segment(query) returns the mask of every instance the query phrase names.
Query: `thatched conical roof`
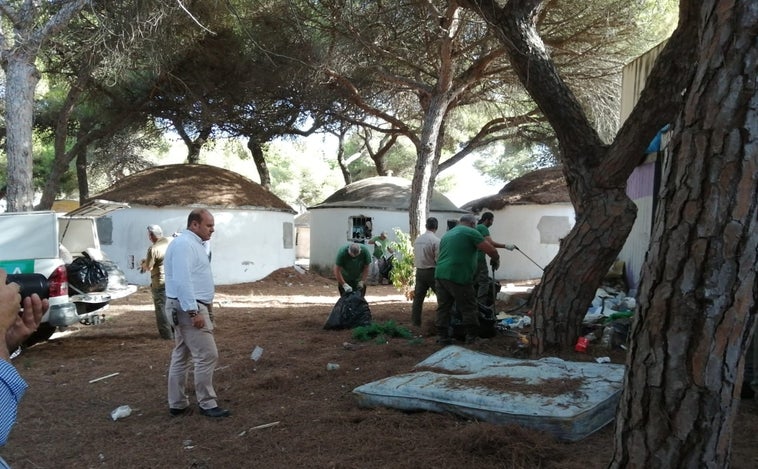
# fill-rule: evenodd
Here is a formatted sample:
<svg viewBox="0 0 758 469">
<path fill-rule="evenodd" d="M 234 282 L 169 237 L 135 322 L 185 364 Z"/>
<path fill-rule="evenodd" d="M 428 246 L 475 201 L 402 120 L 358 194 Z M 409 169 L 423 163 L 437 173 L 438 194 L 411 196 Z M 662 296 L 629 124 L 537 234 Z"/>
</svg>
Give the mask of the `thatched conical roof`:
<svg viewBox="0 0 758 469">
<path fill-rule="evenodd" d="M 288 204 L 259 184 L 237 173 L 221 168 L 207 165 L 191 164 L 176 164 L 152 167 L 121 179 L 113 187 L 91 198 L 122 202 L 137 205 L 162 207 L 169 206 L 193 206 L 198 205 L 222 208 L 249 208 L 296 213 Z"/>
<path fill-rule="evenodd" d="M 406 210 L 410 209 L 411 191 L 411 181 L 403 178 L 384 176 L 379 176 L 360 180 L 348 185 L 335 192 L 322 202 L 308 209 L 339 208 L 364 208 L 394 210 Z M 429 210 L 441 212 L 464 212 L 455 206 L 448 198 L 438 191 L 434 191 Z"/>
<path fill-rule="evenodd" d="M 494 210 L 498 210 L 508 205 L 567 203 L 571 202 L 566 182 L 561 167 L 554 167 L 535 170 L 511 181 L 502 188 L 497 194 L 477 199 L 462 205 L 462 209 L 477 213 L 486 208 Z"/>
</svg>

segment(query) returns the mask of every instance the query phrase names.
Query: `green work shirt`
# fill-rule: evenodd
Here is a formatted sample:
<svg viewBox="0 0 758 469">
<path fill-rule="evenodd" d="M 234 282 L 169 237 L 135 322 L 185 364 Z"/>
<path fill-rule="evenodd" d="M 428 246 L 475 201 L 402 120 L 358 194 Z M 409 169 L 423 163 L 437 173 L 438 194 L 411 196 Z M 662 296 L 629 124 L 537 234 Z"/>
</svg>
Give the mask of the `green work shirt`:
<svg viewBox="0 0 758 469">
<path fill-rule="evenodd" d="M 374 237 L 370 239 L 370 244 L 373 244 L 374 247 L 373 252 L 373 257 L 380 260 L 383 256 L 385 251 L 386 243 L 389 243 L 388 239 L 382 239 L 380 235 Z"/>
<path fill-rule="evenodd" d="M 482 235 L 485 239 L 490 236 L 491 236 L 489 229 L 486 225 L 482 224 L 478 224 L 475 229 L 482 234 Z M 486 256 L 484 252 L 480 250 L 479 250 L 477 256 L 478 254 L 478 258 L 479 262 L 481 262 L 486 261 L 485 256 Z"/>
<path fill-rule="evenodd" d="M 340 271 L 346 283 L 350 284 L 355 289 L 357 282 L 361 280 L 361 276 L 365 266 L 370 265 L 372 261 L 371 255 L 368 248 L 364 245 L 360 245 L 361 251 L 359 255 L 355 257 L 350 256 L 348 252 L 349 245 L 345 245 L 339 249 L 335 262 L 336 265 L 340 267 Z"/>
<path fill-rule="evenodd" d="M 460 284 L 471 284 L 477 267 L 477 246 L 484 241 L 484 236 L 477 230 L 464 225 L 458 225 L 441 237 L 439 255 L 435 272 L 435 278 L 447 280 Z"/>
</svg>

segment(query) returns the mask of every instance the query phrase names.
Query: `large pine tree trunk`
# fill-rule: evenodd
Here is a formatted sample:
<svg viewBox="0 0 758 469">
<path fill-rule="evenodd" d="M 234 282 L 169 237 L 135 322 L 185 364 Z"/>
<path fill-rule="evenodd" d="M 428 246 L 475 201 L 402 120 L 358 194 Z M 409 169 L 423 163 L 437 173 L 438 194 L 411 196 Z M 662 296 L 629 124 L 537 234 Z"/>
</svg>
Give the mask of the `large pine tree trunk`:
<svg viewBox="0 0 758 469">
<path fill-rule="evenodd" d="M 546 350 L 569 349 L 581 333 L 582 324 L 589 302 L 595 295 L 598 282 L 594 279 L 601 279 L 606 275 L 627 237 L 636 215 L 636 207 L 622 190 L 606 190 L 594 197 L 588 197 L 582 206 L 583 210 L 577 219 L 574 227 L 562 241 L 560 250 L 553 260 L 545 269 L 541 282 L 534 291 L 533 310 L 543 312 L 534 316 L 534 344 L 539 354 Z"/>
<path fill-rule="evenodd" d="M 757 256 L 758 250 L 758 97 L 756 93 L 758 70 L 758 11 L 753 0 L 736 0 L 728 3 L 715 0 L 704 0 L 699 10 L 701 17 L 699 57 L 695 79 L 687 89 L 686 106 L 674 125 L 671 153 L 664 166 L 664 183 L 651 246 L 643 272 L 639 296 L 639 315 L 632 328 L 633 338 L 628 357 L 626 383 L 618 411 L 612 467 L 728 468 L 731 451 L 731 430 L 738 407 L 746 347 L 750 341 L 758 302 Z"/>
<path fill-rule="evenodd" d="M 411 197 L 409 211 L 410 233 L 410 239 L 415 240 L 421 233 L 429 212 L 432 190 L 432 172 L 436 168 L 435 159 L 439 152 L 438 146 L 440 133 L 444 122 L 444 118 L 449 102 L 449 97 L 442 95 L 437 95 L 430 98 L 430 103 L 425 112 L 424 121 L 421 134 L 420 145 L 417 149 L 417 156 L 412 183 Z"/>
<path fill-rule="evenodd" d="M 31 211 L 34 206 L 34 192 L 32 182 L 32 137 L 34 92 L 39 79 L 39 74 L 34 64 L 34 58 L 24 52 L 22 47 L 7 55 L 7 61 L 4 66 L 6 77 L 6 90 L 5 94 L 6 106 L 6 113 L 5 120 L 7 129 L 6 150 L 8 161 L 7 190 L 8 212 Z"/>
</svg>

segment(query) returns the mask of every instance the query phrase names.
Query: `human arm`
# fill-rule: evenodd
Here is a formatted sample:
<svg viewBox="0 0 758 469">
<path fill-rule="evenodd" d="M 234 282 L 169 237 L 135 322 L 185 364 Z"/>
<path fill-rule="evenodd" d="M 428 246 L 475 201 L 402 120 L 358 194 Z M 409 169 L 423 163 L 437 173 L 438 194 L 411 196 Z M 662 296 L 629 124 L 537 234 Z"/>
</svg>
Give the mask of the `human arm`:
<svg viewBox="0 0 758 469">
<path fill-rule="evenodd" d="M 337 279 L 338 283 L 346 293 L 352 292 L 352 288 L 345 280 L 342 274 L 342 270 L 340 265 L 335 264 L 333 272 L 336 279 Z"/>
<path fill-rule="evenodd" d="M 155 259 L 154 250 L 152 246 L 147 249 L 147 253 L 142 265 L 143 272 L 150 272 L 155 265 Z"/>
<path fill-rule="evenodd" d="M 501 243 L 495 241 L 489 236 L 485 236 L 485 240 L 489 242 L 490 244 L 496 248 L 502 248 L 513 251 L 512 250 L 516 247 L 513 244 Z"/>
<path fill-rule="evenodd" d="M 476 246 L 479 250 L 484 252 L 486 254 L 492 259 L 499 259 L 499 254 L 497 251 L 496 247 L 485 239 L 485 240 L 480 243 Z"/>
<path fill-rule="evenodd" d="M 4 336 L 7 350 L 10 354 L 24 343 L 38 328 L 42 317 L 49 307 L 49 303 L 47 299 L 41 299 L 36 293 L 28 297 L 24 298 L 21 304 L 23 308 L 21 313 L 16 315 L 16 319 L 12 325 L 6 329 Z M 5 350 L 0 347 L 0 354 Z"/>
<path fill-rule="evenodd" d="M 6 284 L 7 272 L 0 268 L 0 446 L 5 444 L 12 426 L 16 419 L 18 403 L 26 390 L 27 385 L 10 362 L 10 350 L 15 350 L 37 327 L 41 318 L 48 306 L 47 300 L 42 301 L 36 293 L 21 302 L 20 288 L 16 283 Z M 19 308 L 23 306 L 23 313 L 19 315 Z"/>
</svg>

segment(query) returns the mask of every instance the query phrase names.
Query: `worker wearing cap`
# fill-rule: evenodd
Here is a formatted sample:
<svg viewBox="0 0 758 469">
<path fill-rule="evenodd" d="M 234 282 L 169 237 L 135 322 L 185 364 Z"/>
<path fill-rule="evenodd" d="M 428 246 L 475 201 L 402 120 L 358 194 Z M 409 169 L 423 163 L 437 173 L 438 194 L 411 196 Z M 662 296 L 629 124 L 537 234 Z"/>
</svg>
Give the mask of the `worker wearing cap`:
<svg viewBox="0 0 758 469">
<path fill-rule="evenodd" d="M 151 276 L 151 290 L 153 298 L 155 311 L 156 321 L 160 338 L 174 340 L 174 331 L 165 314 L 165 290 L 164 259 L 167 248 L 169 244 L 169 238 L 163 237 L 162 228 L 158 225 L 150 225 L 147 227 L 148 237 L 152 244 L 148 249 L 146 258 L 141 261 L 141 272 L 150 272 Z"/>
</svg>

